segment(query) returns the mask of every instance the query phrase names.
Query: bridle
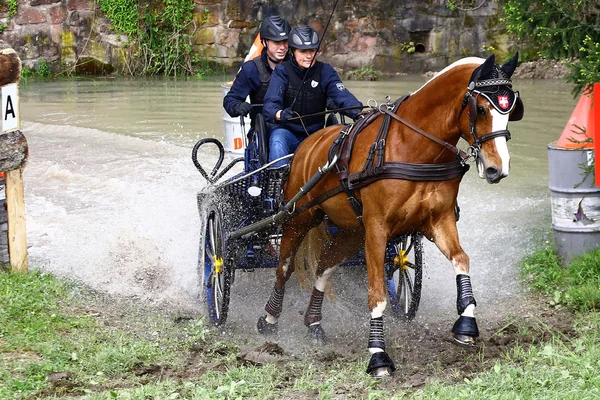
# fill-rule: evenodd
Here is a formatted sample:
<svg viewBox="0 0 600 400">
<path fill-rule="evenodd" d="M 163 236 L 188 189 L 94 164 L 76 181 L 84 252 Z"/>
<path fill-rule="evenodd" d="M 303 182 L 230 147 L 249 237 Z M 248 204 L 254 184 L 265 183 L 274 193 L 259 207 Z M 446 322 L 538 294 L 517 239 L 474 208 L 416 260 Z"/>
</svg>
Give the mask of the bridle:
<svg viewBox="0 0 600 400">
<path fill-rule="evenodd" d="M 477 108 L 477 97 L 484 92 L 480 89 L 482 88 L 497 86 L 506 86 L 512 89 L 512 83 L 510 79 L 496 78 L 476 82 L 472 81 L 470 82 L 462 102 L 462 106 L 458 118 L 459 120 L 465 109 L 467 109 L 469 117 L 470 133 L 474 140 L 472 145 L 467 150 L 468 158 L 473 161 L 477 159 L 483 143 L 497 137 L 505 137 L 507 141 L 511 139 L 511 135 L 508 129 L 493 131 L 489 133 L 479 136 L 476 129 L 476 123 L 478 115 Z M 516 97 L 512 107 L 509 111 L 513 109 L 518 97 L 518 92 L 514 92 Z M 462 138 L 468 141 L 464 134 Z"/>
</svg>

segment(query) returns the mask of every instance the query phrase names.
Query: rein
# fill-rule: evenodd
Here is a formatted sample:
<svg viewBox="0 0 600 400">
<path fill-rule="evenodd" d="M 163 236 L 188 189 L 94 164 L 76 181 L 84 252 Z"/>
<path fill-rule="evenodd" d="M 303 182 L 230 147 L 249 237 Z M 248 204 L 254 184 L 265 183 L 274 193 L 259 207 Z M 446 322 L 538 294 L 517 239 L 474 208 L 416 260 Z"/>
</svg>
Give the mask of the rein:
<svg viewBox="0 0 600 400">
<path fill-rule="evenodd" d="M 463 160 L 465 160 L 468 158 L 468 154 L 464 151 L 455 146 L 436 137 L 413 124 L 391 111 L 389 107 L 385 104 L 379 105 L 379 112 L 384 113 L 388 115 L 406 126 L 417 133 L 439 144 L 454 153 Z"/>
<path fill-rule="evenodd" d="M 368 108 L 370 106 L 353 106 L 351 107 L 346 107 L 334 109 L 327 110 L 320 112 L 309 114 L 306 115 L 289 118 L 288 121 L 291 121 L 308 117 L 317 116 L 331 113 L 335 113 L 343 111 Z"/>
</svg>

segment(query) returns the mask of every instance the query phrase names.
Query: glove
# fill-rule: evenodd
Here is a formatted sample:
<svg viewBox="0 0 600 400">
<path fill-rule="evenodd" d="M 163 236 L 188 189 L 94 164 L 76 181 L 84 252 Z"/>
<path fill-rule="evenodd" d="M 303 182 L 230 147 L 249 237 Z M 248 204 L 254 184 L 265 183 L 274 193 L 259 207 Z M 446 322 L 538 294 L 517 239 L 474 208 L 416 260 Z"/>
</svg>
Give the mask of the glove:
<svg viewBox="0 0 600 400">
<path fill-rule="evenodd" d="M 280 119 L 282 123 L 286 123 L 288 119 L 294 118 L 295 116 L 295 115 L 291 108 L 287 108 L 283 110 L 280 115 Z"/>
<path fill-rule="evenodd" d="M 245 102 L 241 102 L 234 108 L 234 112 L 238 114 L 238 116 L 245 116 L 251 111 L 252 107 L 249 103 Z"/>
</svg>

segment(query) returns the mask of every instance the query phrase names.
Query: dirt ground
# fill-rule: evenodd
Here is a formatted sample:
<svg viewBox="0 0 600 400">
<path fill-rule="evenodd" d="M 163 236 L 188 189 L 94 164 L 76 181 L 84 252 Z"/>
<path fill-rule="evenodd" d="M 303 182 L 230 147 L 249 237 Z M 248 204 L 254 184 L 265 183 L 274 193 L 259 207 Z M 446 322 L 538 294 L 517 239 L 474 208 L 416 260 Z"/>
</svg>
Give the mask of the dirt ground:
<svg viewBox="0 0 600 400">
<path fill-rule="evenodd" d="M 517 344 L 522 347 L 548 340 L 557 335 L 571 337 L 575 335 L 572 326 L 572 314 L 565 310 L 557 310 L 548 306 L 547 301 L 529 296 L 518 298 L 519 306 L 506 304 L 505 313 L 492 310 L 485 314 L 487 318 L 478 318 L 480 337 L 475 349 L 454 344 L 450 331 L 455 315 L 450 315 L 447 320 L 436 322 L 424 317 L 407 322 L 386 314 L 386 337 L 389 353 L 398 369 L 393 376 L 380 382 L 378 388 L 389 391 L 390 395 L 400 390 L 416 389 L 433 380 L 440 380 L 450 383 L 459 382 L 491 367 Z M 232 312 L 232 320 L 220 327 L 210 327 L 211 334 L 221 338 L 197 344 L 187 352 L 184 369 L 173 370 L 159 365 L 140 367 L 135 373 L 149 382 L 165 378 L 187 380 L 196 380 L 209 370 L 225 370 L 227 366 L 215 362 L 214 354 L 235 355 L 238 364 L 255 365 L 274 363 L 284 370 L 286 378 L 277 384 L 280 389 L 291 388 L 296 380 L 302 376 L 302 363 L 317 365 L 316 371 L 323 371 L 322 382 L 330 378 L 330 371 L 351 362 L 363 362 L 365 367 L 368 359 L 367 344 L 368 324 L 348 321 L 331 321 L 323 325 L 329 332 L 326 343 L 318 345 L 307 338 L 305 329 L 301 323 L 302 313 L 288 312 L 293 315 L 291 326 L 282 325 L 279 334 L 273 337 L 264 337 L 256 333 L 254 326 L 241 326 L 239 318 Z M 115 301 L 114 296 L 100 294 L 98 300 L 90 303 L 90 307 L 73 311 L 96 316 L 111 326 L 142 332 L 146 329 L 145 318 L 150 312 L 168 318 L 176 324 L 201 316 L 187 311 L 136 303 L 126 299 Z M 334 398 L 345 399 L 365 398 L 369 395 L 349 384 L 336 387 Z M 290 391 L 282 399 L 319 399 L 319 391 Z"/>
</svg>

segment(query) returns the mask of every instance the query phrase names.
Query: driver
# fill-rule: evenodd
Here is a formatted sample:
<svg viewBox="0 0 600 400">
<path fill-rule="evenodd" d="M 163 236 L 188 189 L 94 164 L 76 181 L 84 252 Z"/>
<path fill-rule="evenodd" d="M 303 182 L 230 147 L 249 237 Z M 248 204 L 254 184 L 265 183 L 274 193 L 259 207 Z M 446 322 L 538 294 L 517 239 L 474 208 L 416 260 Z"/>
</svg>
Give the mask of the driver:
<svg viewBox="0 0 600 400">
<path fill-rule="evenodd" d="M 252 104 L 262 104 L 273 70 L 278 64 L 288 59 L 288 35 L 291 27 L 286 20 L 278 16 L 271 16 L 264 19 L 260 28 L 260 37 L 264 47 L 261 56 L 244 63 L 238 73 L 230 90 L 223 100 L 223 107 L 231 117 L 246 116 L 250 112 L 251 126 L 255 126 L 255 116 L 262 111 L 262 107 L 250 105 Z M 250 95 L 250 104 L 245 100 Z"/>
<path fill-rule="evenodd" d="M 316 61 L 316 54 L 319 47 L 319 36 L 310 26 L 304 25 L 292 29 L 289 35 L 289 44 L 292 54 L 291 59 L 275 67 L 264 101 L 263 113 L 267 122 L 278 124 L 271 129 L 269 141 L 269 162 L 294 152 L 302 141 L 309 135 L 324 127 L 325 115 L 311 116 L 289 121 L 292 117 L 303 116 L 325 111 L 327 102 L 331 100 L 336 108 L 358 107 L 341 113 L 355 120 L 362 109 L 362 105 L 351 92 L 346 89 L 340 77 L 330 64 Z M 281 160 L 273 166 L 287 165 L 287 160 Z"/>
</svg>

